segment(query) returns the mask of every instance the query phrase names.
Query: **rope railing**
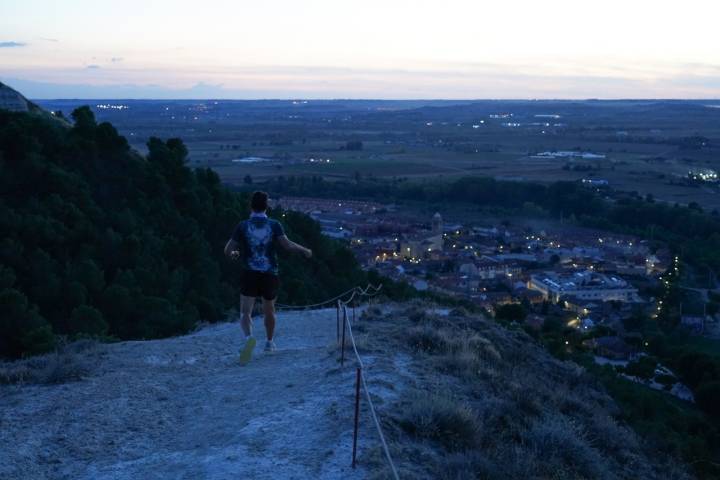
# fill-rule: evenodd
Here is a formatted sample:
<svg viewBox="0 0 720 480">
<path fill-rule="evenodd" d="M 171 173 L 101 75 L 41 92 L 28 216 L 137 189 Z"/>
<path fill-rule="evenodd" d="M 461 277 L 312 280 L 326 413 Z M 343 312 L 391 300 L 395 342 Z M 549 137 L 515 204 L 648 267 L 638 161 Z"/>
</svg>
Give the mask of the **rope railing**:
<svg viewBox="0 0 720 480">
<path fill-rule="evenodd" d="M 389 449 L 370 394 L 365 373 L 365 368 L 360 355 L 358 351 L 351 324 L 348 317 L 347 308 L 356 295 L 354 293 L 347 301 L 337 300 L 338 318 L 339 319 L 341 309 L 343 318 L 341 352 L 341 366 L 344 365 L 345 337 L 346 329 L 348 334 L 353 351 L 357 360 L 355 392 L 355 411 L 352 460 L 352 467 L 356 468 L 357 441 L 359 426 L 359 416 L 360 386 L 364 392 L 372 419 L 375 426 L 386 458 L 394 479 L 399 480 L 399 476 Z M 373 293 L 369 294 L 369 287 L 364 290 L 360 289 L 358 292 L 364 296 L 376 296 L 382 286 L 381 284 Z M 353 303 L 353 322 L 355 319 L 355 309 Z M 340 337 L 339 331 L 337 336 Z"/>
<path fill-rule="evenodd" d="M 305 310 L 323 307 L 334 303 L 337 310 L 337 340 L 341 347 L 341 353 L 340 364 L 344 367 L 345 353 L 345 337 L 347 332 L 357 361 L 355 391 L 355 410 L 352 459 L 352 467 L 356 468 L 357 444 L 359 425 L 359 407 L 361 386 L 365 394 L 372 420 L 376 428 L 384 454 L 390 467 L 394 479 L 399 480 L 398 473 L 391 455 L 373 402 L 369 390 L 364 366 L 356 344 L 348 314 L 348 306 L 352 305 L 352 321 L 355 321 L 355 309 L 358 299 L 375 297 L 381 293 L 382 285 L 375 286 L 368 284 L 365 288 L 357 286 L 322 302 L 304 305 L 292 305 L 276 304 L 277 310 Z M 342 329 L 341 326 L 341 311 L 342 313 Z"/>
<path fill-rule="evenodd" d="M 345 303 L 350 303 L 356 295 L 360 295 L 366 297 L 376 296 L 382 287 L 382 284 L 376 287 L 371 284 L 369 284 L 365 287 L 356 286 L 338 295 L 318 303 L 303 305 L 289 305 L 276 303 L 276 310 L 304 310 L 318 308 L 324 306 L 333 304 L 347 295 L 351 295 L 348 299 L 343 301 Z"/>
</svg>

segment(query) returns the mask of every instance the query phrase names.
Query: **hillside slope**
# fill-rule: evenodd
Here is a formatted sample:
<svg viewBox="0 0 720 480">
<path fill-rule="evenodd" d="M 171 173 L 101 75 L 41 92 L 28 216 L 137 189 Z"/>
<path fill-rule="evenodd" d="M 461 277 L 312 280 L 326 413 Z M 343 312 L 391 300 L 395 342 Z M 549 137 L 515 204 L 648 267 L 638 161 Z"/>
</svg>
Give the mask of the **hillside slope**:
<svg viewBox="0 0 720 480">
<path fill-rule="evenodd" d="M 556 360 L 522 330 L 507 328 L 492 320 L 469 314 L 462 309 L 450 311 L 416 301 L 382 308 L 369 307 L 355 327 L 364 355 L 376 357 L 372 368 L 394 371 L 392 386 L 397 390 L 395 398 L 382 404 L 385 429 L 402 478 L 445 480 L 494 480 L 517 479 L 554 480 L 691 479 L 683 462 L 635 433 L 623 420 L 623 412 L 597 381 L 578 364 Z M 372 463 L 376 478 L 390 478 L 383 459 L 375 447 L 374 454 L 362 460 Z M 404 358 L 403 368 L 397 368 L 399 358 Z"/>
<path fill-rule="evenodd" d="M 80 354 L 95 365 L 77 381 L 60 384 L 0 385 L 0 451 L 8 453 L 0 466 L 0 478 L 111 480 L 183 478 L 190 479 L 381 479 L 392 478 L 363 397 L 360 419 L 359 469 L 349 468 L 352 437 L 355 364 L 350 353 L 343 368 L 338 364 L 335 343 L 335 309 L 280 313 L 276 353 L 261 353 L 245 368 L 236 363 L 240 334 L 238 323 L 211 325 L 189 335 L 170 339 L 110 344 Z M 401 478 L 454 480 L 549 479 L 559 480 L 690 479 L 686 466 L 635 434 L 621 419 L 619 407 L 579 365 L 554 359 L 522 331 L 508 330 L 491 320 L 418 302 L 367 307 L 354 324 L 355 338 L 366 369 L 369 389 Z M 255 334 L 262 339 L 262 327 Z"/>
<path fill-rule="evenodd" d="M 5 458 L 0 464 L 0 479 L 234 479 L 239 478 L 268 479 L 285 478 L 306 479 L 365 478 L 366 471 L 350 469 L 352 433 L 352 399 L 354 376 L 353 366 L 338 369 L 337 355 L 327 347 L 335 342 L 335 309 L 309 312 L 280 313 L 277 337 L 278 351 L 268 355 L 260 352 L 246 368 L 236 362 L 241 329 L 237 323 L 212 325 L 192 334 L 171 339 L 104 345 L 92 358 L 98 364 L 83 380 L 59 385 L 0 386 L 0 449 Z M 377 440 L 363 420 L 361 446 Z M 263 337 L 262 321 L 255 321 L 257 337 Z"/>
</svg>

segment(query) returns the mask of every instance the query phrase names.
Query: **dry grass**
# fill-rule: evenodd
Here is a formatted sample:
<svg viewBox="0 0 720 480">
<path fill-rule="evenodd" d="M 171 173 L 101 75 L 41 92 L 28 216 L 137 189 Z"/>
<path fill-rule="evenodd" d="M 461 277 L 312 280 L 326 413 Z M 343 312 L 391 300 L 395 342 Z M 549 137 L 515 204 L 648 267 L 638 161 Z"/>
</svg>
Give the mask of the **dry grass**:
<svg viewBox="0 0 720 480">
<path fill-rule="evenodd" d="M 384 323 L 377 312 L 372 312 L 373 325 L 367 329 L 385 340 L 385 352 L 404 348 L 413 355 L 417 383 L 384 413 L 391 416 L 391 437 L 400 456 L 401 467 L 408 478 L 471 479 L 638 479 L 689 478 L 682 465 L 669 458 L 645 450 L 636 434 L 616 419 L 620 411 L 612 400 L 580 366 L 554 359 L 523 331 L 512 331 L 481 317 L 469 317 L 463 312 L 455 312 L 446 317 L 435 315 L 433 306 L 420 303 L 394 309 L 386 314 Z"/>
<path fill-rule="evenodd" d="M 379 319 L 383 317 L 383 313 L 381 308 L 376 305 L 372 305 L 367 308 L 361 313 L 361 318 L 364 320 L 368 320 Z"/>
<path fill-rule="evenodd" d="M 418 323 L 430 321 L 438 316 L 431 312 L 434 306 L 431 304 L 423 300 L 417 300 L 417 299 L 407 303 L 405 309 L 401 315 L 414 323 Z"/>
<path fill-rule="evenodd" d="M 100 348 L 97 342 L 90 340 L 82 340 L 70 344 L 60 345 L 54 352 L 17 361 L 0 363 L 0 384 L 57 384 L 80 380 L 91 372 L 96 364 L 97 358 Z"/>
<path fill-rule="evenodd" d="M 445 330 L 438 329 L 429 324 L 424 324 L 410 327 L 407 332 L 406 341 L 411 348 L 416 352 L 435 353 L 445 353 L 451 350 L 452 346 L 451 339 Z"/>
<path fill-rule="evenodd" d="M 416 392 L 411 399 L 400 420 L 400 426 L 407 432 L 417 437 L 436 440 L 450 451 L 463 450 L 477 446 L 480 429 L 480 424 L 474 410 L 468 405 L 448 396 L 438 395 L 428 395 L 421 392 Z"/>
</svg>

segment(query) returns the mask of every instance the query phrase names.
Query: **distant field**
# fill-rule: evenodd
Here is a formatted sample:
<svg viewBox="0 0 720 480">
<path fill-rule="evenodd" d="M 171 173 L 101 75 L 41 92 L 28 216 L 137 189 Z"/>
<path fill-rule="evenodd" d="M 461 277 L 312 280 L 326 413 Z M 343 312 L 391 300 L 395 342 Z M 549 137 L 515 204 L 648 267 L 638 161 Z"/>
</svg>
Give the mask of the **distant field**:
<svg viewBox="0 0 720 480">
<path fill-rule="evenodd" d="M 139 151 L 150 136 L 181 137 L 188 145 L 192 165 L 213 167 L 229 183 L 243 182 L 248 174 L 255 180 L 281 175 L 318 175 L 333 179 L 360 176 L 424 178 L 432 179 L 471 175 L 544 182 L 590 178 L 607 180 L 612 188 L 652 195 L 659 200 L 686 204 L 694 201 L 710 209 L 720 209 L 719 189 L 713 185 L 682 185 L 681 178 L 692 168 L 720 169 L 720 109 L 705 107 L 710 101 L 592 101 L 578 102 L 548 101 L 532 102 L 510 101 L 446 102 L 347 101 L 310 101 L 306 103 L 286 101 L 40 101 L 43 106 L 68 113 L 73 107 L 90 102 L 99 120 L 111 120 Z M 554 151 L 588 152 L 606 156 L 601 159 L 532 158 L 537 153 Z M 238 164 L 231 160 L 248 156 L 270 158 L 272 163 Z M 121 110 L 101 109 L 96 105 L 121 102 L 130 108 Z M 362 141 L 361 151 L 344 150 L 347 141 Z M 309 163 L 310 159 L 331 159 L 330 163 Z"/>
</svg>

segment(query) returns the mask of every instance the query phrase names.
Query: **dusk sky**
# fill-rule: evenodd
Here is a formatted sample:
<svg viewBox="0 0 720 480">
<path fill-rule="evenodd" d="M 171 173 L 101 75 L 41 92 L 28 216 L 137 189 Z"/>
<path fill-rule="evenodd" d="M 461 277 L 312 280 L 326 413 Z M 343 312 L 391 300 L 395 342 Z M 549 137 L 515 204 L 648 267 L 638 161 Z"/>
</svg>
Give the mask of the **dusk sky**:
<svg viewBox="0 0 720 480">
<path fill-rule="evenodd" d="M 32 98 L 459 98 L 720 98 L 720 2 L 713 0 L 606 0 L 602 1 L 528 0 L 502 1 L 309 0 L 208 1 L 0 0 L 0 80 Z"/>
</svg>

